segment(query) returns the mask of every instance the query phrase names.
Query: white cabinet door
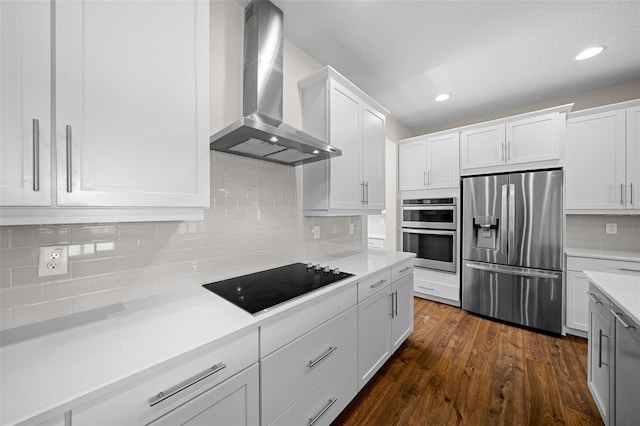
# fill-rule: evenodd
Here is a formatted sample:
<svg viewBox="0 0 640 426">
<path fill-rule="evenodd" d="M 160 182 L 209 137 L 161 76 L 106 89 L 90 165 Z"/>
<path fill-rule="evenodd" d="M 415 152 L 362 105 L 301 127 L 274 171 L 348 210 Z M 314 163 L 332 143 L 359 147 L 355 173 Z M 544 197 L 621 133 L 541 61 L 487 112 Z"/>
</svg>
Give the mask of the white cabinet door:
<svg viewBox="0 0 640 426">
<path fill-rule="evenodd" d="M 399 191 L 412 190 L 426 189 L 427 157 L 427 145 L 426 140 L 418 140 L 410 142 L 400 143 L 398 148 L 399 162 L 398 170 L 399 176 Z"/>
<path fill-rule="evenodd" d="M 428 137 L 426 141 L 427 147 L 427 176 L 426 181 L 427 185 L 427 189 L 446 188 L 454 188 L 459 186 L 459 167 L 458 163 L 459 153 L 459 132 L 430 138 Z"/>
<path fill-rule="evenodd" d="M 623 200 L 625 179 L 625 110 L 618 110 L 567 119 L 566 194 L 566 209 L 591 209 L 612 210 L 624 208 Z"/>
<path fill-rule="evenodd" d="M 385 156 L 385 117 L 377 111 L 364 103 L 362 105 L 362 178 L 365 183 L 365 209 L 381 210 L 385 208 L 385 166 L 384 162 Z"/>
<path fill-rule="evenodd" d="M 197 397 L 150 424 L 154 426 L 194 425 L 209 425 L 250 426 L 259 424 L 259 392 L 258 388 L 259 378 L 259 372 L 258 363 L 254 365 L 217 386 L 203 393 Z"/>
<path fill-rule="evenodd" d="M 473 169 L 494 166 L 504 164 L 506 156 L 505 147 L 505 125 L 501 124 L 462 132 L 460 136 L 460 169 Z"/>
<path fill-rule="evenodd" d="M 337 209 L 362 209 L 364 188 L 361 178 L 361 156 L 360 137 L 361 133 L 360 114 L 360 101 L 350 92 L 335 81 L 330 82 L 330 144 L 342 150 L 342 156 L 331 159 L 330 208 Z"/>
<path fill-rule="evenodd" d="M 413 330 L 413 307 L 414 303 L 413 296 L 413 275 L 409 275 L 392 284 L 393 301 L 394 303 L 393 310 L 392 325 L 391 329 L 392 353 L 402 344 Z"/>
<path fill-rule="evenodd" d="M 555 160 L 560 159 L 559 146 L 559 141 L 560 133 L 559 129 L 560 121 L 560 115 L 556 112 L 522 120 L 506 123 L 506 162 L 512 164 L 524 163 L 540 161 Z"/>
<path fill-rule="evenodd" d="M 589 301 L 588 296 L 589 280 L 582 272 L 567 271 L 567 287 L 566 310 L 566 326 L 577 330 L 588 331 L 588 322 L 589 318 L 588 309 Z"/>
<path fill-rule="evenodd" d="M 120 2 L 67 0 L 56 3 L 56 68 L 57 194 L 59 206 L 208 206 L 208 165 L 209 157 L 208 134 L 208 58 L 208 4 L 200 1 Z"/>
<path fill-rule="evenodd" d="M 640 208 L 640 106 L 626 109 L 626 180 L 628 188 L 628 194 L 626 198 L 628 208 L 636 209 Z"/>
<path fill-rule="evenodd" d="M 358 304 L 358 389 L 362 388 L 380 368 L 384 364 L 391 354 L 391 342 L 390 338 L 391 332 L 391 297 L 390 288 L 388 285 L 385 290 L 379 292 Z"/>
<path fill-rule="evenodd" d="M 46 206 L 51 204 L 51 48 L 51 1 L 4 1 L 0 2 L 0 185 L 0 203 L 4 206 Z"/>
</svg>

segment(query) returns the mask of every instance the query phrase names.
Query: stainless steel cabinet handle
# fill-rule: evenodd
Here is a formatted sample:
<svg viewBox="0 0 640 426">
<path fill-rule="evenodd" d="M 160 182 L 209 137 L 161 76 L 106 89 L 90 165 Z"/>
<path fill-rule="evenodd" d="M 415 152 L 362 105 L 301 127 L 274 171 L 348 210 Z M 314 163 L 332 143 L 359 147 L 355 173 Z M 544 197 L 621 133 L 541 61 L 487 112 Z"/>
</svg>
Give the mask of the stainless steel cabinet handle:
<svg viewBox="0 0 640 426">
<path fill-rule="evenodd" d="M 507 147 L 506 154 L 507 160 L 511 160 L 511 142 L 509 142 L 507 143 Z"/>
<path fill-rule="evenodd" d="M 640 270 L 629 268 L 618 268 L 619 271 L 623 271 L 630 272 L 640 273 Z"/>
<path fill-rule="evenodd" d="M 330 346 L 327 351 L 317 358 L 308 362 L 308 368 L 312 368 L 314 367 L 324 359 L 331 355 L 334 351 L 338 349 L 338 347 L 336 346 Z"/>
<path fill-rule="evenodd" d="M 149 405 L 153 407 L 155 405 L 191 386 L 208 377 L 226 368 L 226 363 L 219 363 L 206 370 L 191 377 L 166 390 L 159 393 L 148 400 Z"/>
<path fill-rule="evenodd" d="M 376 288 L 385 283 L 388 280 L 380 280 L 380 281 L 374 284 L 370 285 L 370 288 Z"/>
<path fill-rule="evenodd" d="M 636 327 L 626 324 L 624 320 L 621 317 L 624 315 L 621 313 L 617 313 L 610 309 L 611 314 L 613 314 L 616 319 L 626 328 L 628 329 L 630 328 L 635 329 Z"/>
<path fill-rule="evenodd" d="M 598 363 L 598 367 L 600 368 L 604 365 L 609 365 L 606 363 L 602 362 L 602 338 L 604 337 L 608 338 L 608 336 L 603 334 L 601 329 L 599 329 L 598 346 L 599 346 Z"/>
<path fill-rule="evenodd" d="M 334 399 L 330 399 L 328 403 L 316 416 L 309 418 L 308 426 L 313 426 L 320 418 L 324 413 L 330 409 L 333 404 L 337 401 L 337 398 L 332 398 Z"/>
<path fill-rule="evenodd" d="M 365 182 L 365 189 L 366 187 L 365 194 L 366 194 L 365 203 L 366 204 L 368 205 L 369 197 L 369 183 L 367 182 Z"/>
<path fill-rule="evenodd" d="M 431 177 L 430 179 L 431 174 L 431 170 L 428 170 L 427 173 L 427 185 L 430 185 L 431 181 Z"/>
<path fill-rule="evenodd" d="M 394 294 L 392 293 L 388 295 L 391 299 L 390 304 L 391 302 L 390 317 L 393 318 L 394 318 L 394 308 L 393 310 L 394 304 Z"/>
<path fill-rule="evenodd" d="M 412 269 L 412 267 L 410 266 L 408 267 L 406 267 L 400 270 L 399 273 L 403 273 L 408 271 Z"/>
<path fill-rule="evenodd" d="M 423 173 L 423 186 L 427 186 L 427 173 L 425 170 Z"/>
<path fill-rule="evenodd" d="M 72 125 L 66 125 L 66 170 L 67 182 L 66 189 L 69 193 L 73 191 L 72 184 Z"/>
<path fill-rule="evenodd" d="M 393 293 L 395 294 L 394 301 L 395 299 L 394 306 L 394 316 L 397 317 L 398 315 L 398 292 L 397 290 Z"/>
<path fill-rule="evenodd" d="M 72 410 L 69 410 L 64 413 L 64 426 L 72 426 Z"/>
<path fill-rule="evenodd" d="M 595 294 L 588 292 L 588 296 L 593 303 L 596 304 L 602 304 L 602 302 L 597 298 Z"/>
<path fill-rule="evenodd" d="M 633 183 L 630 183 L 630 205 L 634 205 L 634 198 Z"/>
<path fill-rule="evenodd" d="M 39 191 L 39 179 L 40 181 L 39 172 L 39 143 L 40 139 L 39 120 L 34 118 L 32 121 L 32 135 L 33 153 L 32 157 L 33 161 L 33 191 Z"/>
<path fill-rule="evenodd" d="M 434 288 L 430 288 L 422 286 L 417 286 L 420 288 L 431 291 L 435 291 L 435 289 Z"/>
<path fill-rule="evenodd" d="M 620 204 L 623 205 L 624 205 L 624 184 L 621 183 L 620 186 L 620 197 L 621 195 Z"/>
<path fill-rule="evenodd" d="M 361 198 L 361 204 L 363 204 L 365 203 L 364 199 L 365 201 L 365 193 L 364 195 L 365 190 L 364 185 L 364 180 L 361 184 L 362 189 Z"/>
</svg>

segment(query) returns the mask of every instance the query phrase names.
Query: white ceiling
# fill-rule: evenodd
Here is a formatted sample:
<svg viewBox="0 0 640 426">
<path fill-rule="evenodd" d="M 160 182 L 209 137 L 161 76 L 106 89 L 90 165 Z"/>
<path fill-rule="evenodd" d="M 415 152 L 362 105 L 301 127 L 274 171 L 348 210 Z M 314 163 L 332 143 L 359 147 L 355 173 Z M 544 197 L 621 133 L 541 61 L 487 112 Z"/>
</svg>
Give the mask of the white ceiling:
<svg viewBox="0 0 640 426">
<path fill-rule="evenodd" d="M 287 0 L 274 0 L 284 12 L 286 37 L 318 61 L 332 66 L 392 112 L 392 116 L 414 133 L 432 127 L 563 97 L 585 91 L 640 79 L 640 1 L 525 1 Z M 608 46 L 600 56 L 580 62 L 573 59 L 583 48 L 602 44 Z M 441 103 L 434 102 L 435 95 L 442 92 L 451 93 L 451 100 Z"/>
</svg>

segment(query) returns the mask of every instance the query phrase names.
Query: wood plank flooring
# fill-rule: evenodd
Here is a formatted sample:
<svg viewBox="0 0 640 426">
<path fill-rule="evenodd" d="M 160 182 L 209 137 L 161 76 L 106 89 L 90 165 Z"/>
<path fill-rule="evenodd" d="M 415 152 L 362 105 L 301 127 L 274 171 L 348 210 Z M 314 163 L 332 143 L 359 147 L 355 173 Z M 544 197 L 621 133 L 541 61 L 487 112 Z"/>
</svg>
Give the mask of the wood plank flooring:
<svg viewBox="0 0 640 426">
<path fill-rule="evenodd" d="M 573 336 L 555 337 L 481 318 L 455 307 L 415 298 L 414 330 L 407 340 L 333 423 L 339 425 L 527 425 L 557 424 L 578 425 L 603 425 L 587 386 L 587 340 Z"/>
</svg>

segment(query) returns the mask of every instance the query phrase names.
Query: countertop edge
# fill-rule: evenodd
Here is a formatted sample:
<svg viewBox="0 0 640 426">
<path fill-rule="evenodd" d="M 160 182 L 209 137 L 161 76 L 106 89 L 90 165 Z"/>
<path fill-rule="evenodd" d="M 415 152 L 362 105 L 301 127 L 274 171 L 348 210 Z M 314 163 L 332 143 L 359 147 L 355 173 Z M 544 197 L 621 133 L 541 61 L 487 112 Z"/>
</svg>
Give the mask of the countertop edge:
<svg viewBox="0 0 640 426">
<path fill-rule="evenodd" d="M 624 314 L 630 317 L 636 324 L 640 324 L 640 309 L 635 310 L 628 306 L 629 300 L 628 298 L 620 299 L 611 289 L 612 281 L 618 281 L 623 280 L 633 283 L 632 279 L 637 281 L 638 286 L 637 289 L 640 293 L 640 277 L 603 272 L 589 271 L 588 270 L 583 272 L 588 277 L 590 282 L 594 284 L 613 303 L 622 310 Z"/>
</svg>

